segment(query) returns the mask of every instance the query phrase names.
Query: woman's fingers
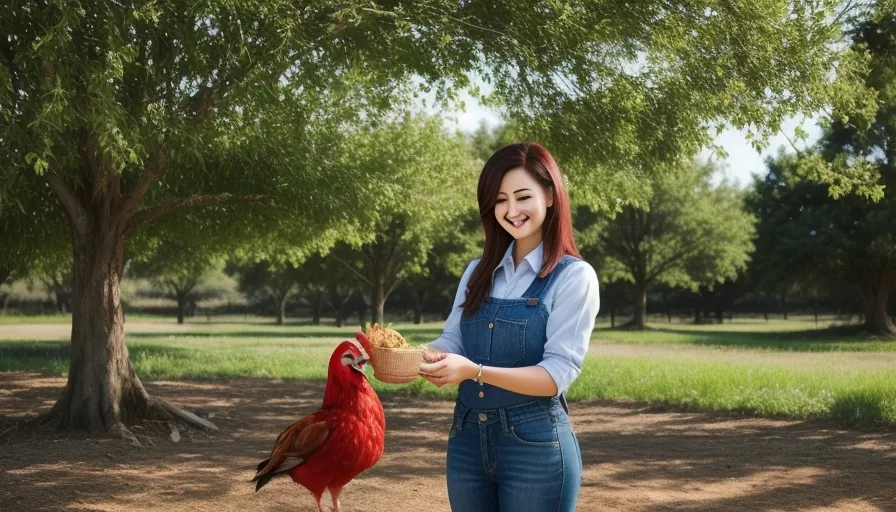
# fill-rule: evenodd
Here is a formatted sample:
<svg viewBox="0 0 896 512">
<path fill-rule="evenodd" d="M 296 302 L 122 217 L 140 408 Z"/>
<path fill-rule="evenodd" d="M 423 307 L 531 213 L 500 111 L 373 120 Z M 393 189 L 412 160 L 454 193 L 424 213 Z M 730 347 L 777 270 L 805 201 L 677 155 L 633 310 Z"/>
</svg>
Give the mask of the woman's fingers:
<svg viewBox="0 0 896 512">
<path fill-rule="evenodd" d="M 423 358 L 426 363 L 434 363 L 442 360 L 447 357 L 447 353 L 439 351 L 433 350 L 425 350 L 423 353 Z"/>
<path fill-rule="evenodd" d="M 437 374 L 438 372 L 446 367 L 446 363 L 442 360 L 436 362 L 430 363 L 421 363 L 419 370 L 424 373 L 432 375 Z"/>
</svg>

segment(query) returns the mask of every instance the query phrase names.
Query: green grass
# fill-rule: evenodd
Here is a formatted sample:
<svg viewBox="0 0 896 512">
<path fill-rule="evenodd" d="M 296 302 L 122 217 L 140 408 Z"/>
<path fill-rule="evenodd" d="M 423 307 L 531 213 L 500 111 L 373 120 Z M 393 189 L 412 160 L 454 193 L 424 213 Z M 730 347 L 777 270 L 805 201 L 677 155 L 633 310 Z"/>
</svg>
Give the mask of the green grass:
<svg viewBox="0 0 896 512">
<path fill-rule="evenodd" d="M 7 315 L 0 315 L 0 325 L 16 325 L 39 324 L 71 323 L 71 315 Z"/>
<path fill-rule="evenodd" d="M 799 323 L 790 324 L 783 328 L 780 321 L 767 325 L 763 322 L 701 326 L 678 324 L 655 324 L 645 331 L 600 329 L 595 330 L 592 337 L 597 343 L 606 342 L 645 345 L 690 345 L 710 347 L 744 348 L 762 350 L 808 352 L 855 351 L 896 352 L 896 340 L 887 340 L 864 335 L 854 326 L 831 327 L 822 329 L 806 328 L 805 324 Z"/>
<path fill-rule="evenodd" d="M 569 394 L 571 400 L 595 399 L 634 400 L 690 409 L 793 418 L 834 418 L 845 426 L 896 425 L 896 372 L 891 371 L 884 357 L 876 358 L 870 351 L 894 352 L 896 343 L 851 337 L 832 331 L 810 331 L 803 329 L 761 331 L 757 326 L 735 325 L 704 327 L 683 326 L 673 329 L 642 332 L 597 330 L 594 338 L 615 343 L 644 345 L 633 355 L 591 355 Z M 217 323 L 185 325 L 175 333 L 151 332 L 128 332 L 128 345 L 131 358 L 143 379 L 219 379 L 246 378 L 325 379 L 328 357 L 338 341 L 352 337 L 356 327 L 277 326 L 265 324 Z M 69 343 L 58 339 L 0 340 L 0 371 L 30 371 L 58 375 L 68 370 Z M 391 394 L 452 398 L 455 388 L 438 389 L 421 379 L 409 385 L 390 385 L 371 379 L 378 391 Z M 412 343 L 429 342 L 440 334 L 441 324 L 411 325 L 395 325 Z M 668 350 L 668 346 L 693 345 L 686 350 Z M 650 345 L 656 346 L 657 355 L 650 357 Z"/>
<path fill-rule="evenodd" d="M 896 425 L 896 371 L 871 371 L 859 368 L 852 371 L 814 371 L 810 369 L 797 369 L 787 365 L 751 364 L 682 360 L 658 360 L 642 357 L 597 357 L 587 359 L 582 373 L 570 390 L 569 399 L 602 399 L 643 401 L 697 410 L 739 413 L 771 417 L 804 418 L 834 418 L 845 426 Z"/>
</svg>

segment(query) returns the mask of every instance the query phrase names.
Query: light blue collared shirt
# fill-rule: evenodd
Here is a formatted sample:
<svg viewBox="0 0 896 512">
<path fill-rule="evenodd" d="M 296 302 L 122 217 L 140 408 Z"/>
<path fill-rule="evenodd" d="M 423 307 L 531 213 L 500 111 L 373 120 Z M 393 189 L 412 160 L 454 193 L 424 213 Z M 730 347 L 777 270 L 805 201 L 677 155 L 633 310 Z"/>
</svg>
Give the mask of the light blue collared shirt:
<svg viewBox="0 0 896 512">
<path fill-rule="evenodd" d="M 577 261 L 568 265 L 548 291 L 544 303 L 549 313 L 546 329 L 547 338 L 543 360 L 537 365 L 546 369 L 558 387 L 558 395 L 567 390 L 580 373 L 600 305 L 597 275 L 591 265 L 584 261 Z M 504 299 L 520 298 L 540 272 L 543 262 L 543 243 L 526 255 L 518 268 L 514 269 L 513 254 L 513 241 L 493 273 L 490 297 Z M 471 275 L 480 260 L 476 259 L 469 264 L 461 278 L 451 312 L 446 322 L 441 336 L 428 345 L 432 348 L 464 355 L 460 324 L 462 313 L 461 304 L 466 300 L 468 283 Z"/>
</svg>

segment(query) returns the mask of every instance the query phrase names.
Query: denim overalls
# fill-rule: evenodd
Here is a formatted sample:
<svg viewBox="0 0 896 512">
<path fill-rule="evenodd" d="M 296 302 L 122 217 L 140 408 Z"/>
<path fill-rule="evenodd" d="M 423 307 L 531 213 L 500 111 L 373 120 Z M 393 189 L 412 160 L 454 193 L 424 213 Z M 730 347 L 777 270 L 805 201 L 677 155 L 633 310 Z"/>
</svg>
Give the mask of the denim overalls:
<svg viewBox="0 0 896 512">
<path fill-rule="evenodd" d="M 448 491 L 452 512 L 522 512 L 574 512 L 582 474 L 581 453 L 560 398 L 525 396 L 486 384 L 481 387 L 471 379 L 460 384 L 448 445 L 447 462 Z M 566 255 L 551 273 L 543 278 L 537 277 L 520 299 L 486 298 L 474 316 L 461 318 L 461 330 L 465 353 L 474 363 L 497 367 L 518 367 L 533 366 L 543 360 L 548 311 L 543 302 L 551 286 L 563 270 L 576 259 Z"/>
</svg>

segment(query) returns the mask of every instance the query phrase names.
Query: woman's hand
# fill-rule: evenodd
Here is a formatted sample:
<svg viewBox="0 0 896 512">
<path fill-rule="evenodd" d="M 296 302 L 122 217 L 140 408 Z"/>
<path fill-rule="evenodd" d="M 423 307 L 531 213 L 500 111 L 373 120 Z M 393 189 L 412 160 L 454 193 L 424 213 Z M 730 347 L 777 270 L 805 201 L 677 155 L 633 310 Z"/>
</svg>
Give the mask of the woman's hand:
<svg viewBox="0 0 896 512">
<path fill-rule="evenodd" d="M 420 368 L 419 375 L 438 387 L 441 387 L 452 384 L 458 384 L 464 380 L 475 378 L 478 373 L 479 369 L 478 365 L 466 358 L 457 354 L 434 351 L 425 351 L 423 357 L 425 362 L 421 364 Z"/>
</svg>

